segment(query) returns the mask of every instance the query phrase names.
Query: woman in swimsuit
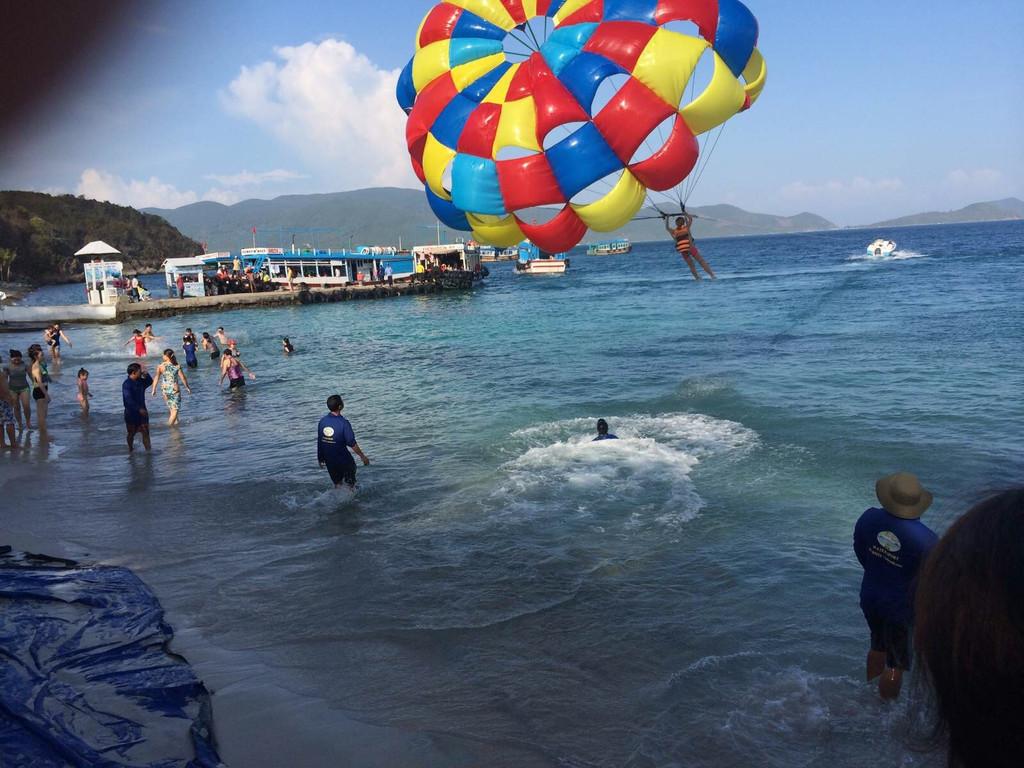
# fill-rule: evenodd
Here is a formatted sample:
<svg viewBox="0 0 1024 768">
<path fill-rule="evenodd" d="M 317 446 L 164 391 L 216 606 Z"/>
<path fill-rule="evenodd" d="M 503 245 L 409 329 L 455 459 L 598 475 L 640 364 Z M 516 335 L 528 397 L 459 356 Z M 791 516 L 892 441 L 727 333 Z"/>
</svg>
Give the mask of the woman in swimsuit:
<svg viewBox="0 0 1024 768">
<path fill-rule="evenodd" d="M 248 372 L 250 379 L 255 380 L 255 375 L 241 360 L 234 356 L 230 349 L 224 351 L 224 358 L 221 365 L 221 374 L 219 385 L 222 385 L 226 376 L 230 380 L 229 389 L 241 388 L 245 386 L 245 380 L 242 371 Z"/>
<path fill-rule="evenodd" d="M 26 428 L 31 429 L 31 387 L 28 374 L 28 369 L 23 360 L 22 353 L 18 350 L 9 350 L 10 360 L 4 371 L 8 380 L 9 387 L 16 399 L 14 406 L 15 414 L 19 430 Z M 24 413 L 24 423 L 21 417 Z"/>
<path fill-rule="evenodd" d="M 48 377 L 45 373 L 45 366 L 43 362 L 43 354 L 41 349 L 30 349 L 29 355 L 31 362 L 29 374 L 32 385 L 32 399 L 36 402 L 37 420 L 40 432 L 46 432 L 46 420 L 50 398 L 48 391 L 47 381 Z"/>
<path fill-rule="evenodd" d="M 192 394 L 189 384 L 182 368 L 178 364 L 173 350 L 165 349 L 163 353 L 163 362 L 159 365 L 153 378 L 153 383 L 151 393 L 155 394 L 158 384 L 169 409 L 168 426 L 177 425 L 181 401 L 181 391 L 179 385 L 179 379 L 189 394 Z"/>
<path fill-rule="evenodd" d="M 44 336 L 47 344 L 50 348 L 52 361 L 58 364 L 60 363 L 61 352 L 60 348 L 62 339 L 68 343 L 69 347 L 73 346 L 69 339 L 63 332 L 59 323 L 56 323 L 45 331 Z"/>
<path fill-rule="evenodd" d="M 204 351 L 209 352 L 211 361 L 220 358 L 221 353 L 216 341 L 211 336 L 208 332 L 203 332 L 201 344 Z"/>
<path fill-rule="evenodd" d="M 135 329 L 131 338 L 122 345 L 125 346 L 134 342 L 134 355 L 137 357 L 145 357 L 147 354 L 146 340 L 141 330 Z"/>
</svg>

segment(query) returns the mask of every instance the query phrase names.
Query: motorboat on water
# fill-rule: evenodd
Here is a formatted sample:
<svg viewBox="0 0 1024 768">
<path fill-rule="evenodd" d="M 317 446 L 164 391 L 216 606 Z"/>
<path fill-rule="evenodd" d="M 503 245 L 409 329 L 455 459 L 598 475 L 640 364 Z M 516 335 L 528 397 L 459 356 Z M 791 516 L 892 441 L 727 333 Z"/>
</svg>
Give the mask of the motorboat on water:
<svg viewBox="0 0 1024 768">
<path fill-rule="evenodd" d="M 518 258 L 515 264 L 515 273 L 520 274 L 564 274 L 569 266 L 569 259 L 563 254 L 552 254 L 541 251 L 536 245 L 529 241 L 524 241 L 518 245 Z"/>
<path fill-rule="evenodd" d="M 896 250 L 897 246 L 894 241 L 881 239 L 877 239 L 867 246 L 867 255 L 875 257 L 881 257 L 890 256 Z"/>
<path fill-rule="evenodd" d="M 624 238 L 617 240 L 595 243 L 588 246 L 587 251 L 587 256 L 604 256 L 626 254 L 632 252 L 632 244 L 628 239 Z"/>
</svg>

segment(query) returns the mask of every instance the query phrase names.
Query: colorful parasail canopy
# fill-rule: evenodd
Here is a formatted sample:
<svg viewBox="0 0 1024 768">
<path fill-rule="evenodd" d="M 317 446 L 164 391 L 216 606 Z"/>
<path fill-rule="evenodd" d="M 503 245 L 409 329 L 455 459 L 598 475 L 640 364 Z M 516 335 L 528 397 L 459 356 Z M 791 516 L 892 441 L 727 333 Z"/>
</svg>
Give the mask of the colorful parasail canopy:
<svg viewBox="0 0 1024 768">
<path fill-rule="evenodd" d="M 434 214 L 450 228 L 470 231 L 480 241 L 505 248 L 528 238 L 547 252 L 565 251 L 577 244 L 589 229 L 608 233 L 629 222 L 643 205 L 648 190 L 663 191 L 680 185 L 698 163 L 698 137 L 751 106 L 765 87 L 766 63 L 757 48 L 758 24 L 749 10 L 737 0 L 451 0 L 434 5 L 417 32 L 416 53 L 400 76 L 397 101 L 408 114 L 407 141 L 414 171 L 423 183 Z M 703 55 L 713 56 L 713 72 L 706 86 L 694 94 L 691 80 Z M 614 76 L 624 83 L 603 105 L 596 96 L 603 83 Z M 561 205 L 559 213 L 540 225 L 528 209 Z M 508 40 L 535 41 L 535 50 L 511 55 Z M 609 189 L 594 201 L 585 199 L 599 181 Z M 684 21 L 696 34 L 684 34 L 667 27 Z M 657 133 L 659 147 L 645 153 Z"/>
</svg>

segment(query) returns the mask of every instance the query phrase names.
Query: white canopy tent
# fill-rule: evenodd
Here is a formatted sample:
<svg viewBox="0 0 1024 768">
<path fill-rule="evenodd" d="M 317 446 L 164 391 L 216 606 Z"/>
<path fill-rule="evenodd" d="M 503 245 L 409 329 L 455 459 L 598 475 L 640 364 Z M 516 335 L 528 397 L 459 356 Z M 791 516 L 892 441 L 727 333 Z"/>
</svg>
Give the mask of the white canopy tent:
<svg viewBox="0 0 1024 768">
<path fill-rule="evenodd" d="M 99 257 L 109 255 L 120 255 L 119 251 L 103 241 L 92 241 L 75 253 L 76 256 L 80 256 Z"/>
</svg>

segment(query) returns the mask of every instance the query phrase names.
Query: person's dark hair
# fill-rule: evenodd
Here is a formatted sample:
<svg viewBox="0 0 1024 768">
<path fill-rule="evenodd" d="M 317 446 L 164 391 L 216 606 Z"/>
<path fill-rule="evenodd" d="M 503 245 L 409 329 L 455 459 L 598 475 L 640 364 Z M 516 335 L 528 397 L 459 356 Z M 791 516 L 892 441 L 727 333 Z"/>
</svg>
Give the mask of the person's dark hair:
<svg viewBox="0 0 1024 768">
<path fill-rule="evenodd" d="M 344 407 L 344 402 L 340 395 L 331 395 L 327 400 L 327 406 L 330 411 L 341 411 Z"/>
<path fill-rule="evenodd" d="M 88 377 L 89 373 L 86 369 L 82 368 L 80 368 L 77 375 L 80 379 L 84 373 Z"/>
<path fill-rule="evenodd" d="M 127 368 L 127 373 L 130 377 L 133 374 L 141 371 L 141 365 L 138 363 L 131 363 Z"/>
<path fill-rule="evenodd" d="M 209 340 L 211 337 L 209 332 L 203 332 L 202 334 L 202 338 Z"/>
<path fill-rule="evenodd" d="M 229 348 L 224 350 L 223 351 L 223 355 L 226 357 L 230 358 L 234 357 L 234 355 L 233 351 Z"/>
<path fill-rule="evenodd" d="M 174 349 L 168 348 L 163 351 L 163 355 L 168 358 L 173 365 L 178 365 L 175 354 Z"/>
<path fill-rule="evenodd" d="M 935 737 L 947 739 L 950 768 L 1008 768 L 1020 765 L 1024 751 L 1024 551 L 1024 487 L 995 495 L 972 508 L 943 535 L 924 566 L 916 593 L 915 645 L 922 677 L 933 693 L 936 719 Z"/>
<path fill-rule="evenodd" d="M 136 328 L 136 329 L 133 330 L 133 335 L 141 335 L 142 331 Z"/>
<path fill-rule="evenodd" d="M 604 435 L 608 433 L 609 428 L 607 423 L 605 419 L 602 418 L 597 420 L 597 431 L 599 435 Z"/>
<path fill-rule="evenodd" d="M 148 323 L 144 326 L 147 328 L 152 328 L 152 323 Z"/>
<path fill-rule="evenodd" d="M 15 357 L 19 358 L 23 357 L 22 353 L 19 350 L 11 349 L 9 351 L 9 358 L 15 358 Z"/>
</svg>

